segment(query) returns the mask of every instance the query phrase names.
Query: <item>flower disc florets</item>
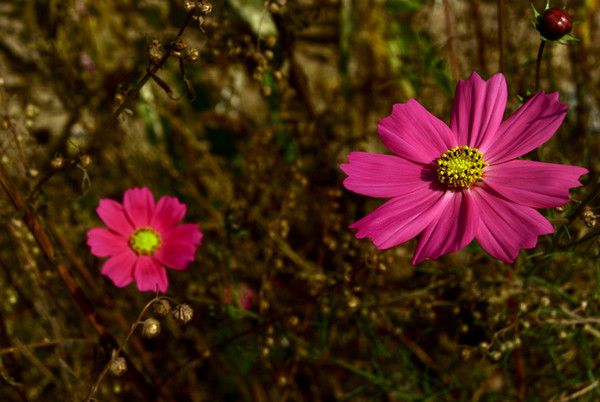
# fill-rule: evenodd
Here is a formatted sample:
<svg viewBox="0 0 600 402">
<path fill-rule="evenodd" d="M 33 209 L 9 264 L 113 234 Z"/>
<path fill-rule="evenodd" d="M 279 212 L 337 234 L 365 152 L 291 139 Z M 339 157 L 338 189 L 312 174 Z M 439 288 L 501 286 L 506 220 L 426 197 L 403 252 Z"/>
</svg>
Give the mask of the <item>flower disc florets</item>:
<svg viewBox="0 0 600 402">
<path fill-rule="evenodd" d="M 160 234 L 150 227 L 142 227 L 134 230 L 130 237 L 129 242 L 130 247 L 132 248 L 137 255 L 154 255 L 155 251 L 161 246 L 161 238 Z"/>
<path fill-rule="evenodd" d="M 438 168 L 437 169 L 438 179 L 440 183 L 444 184 L 453 189 L 468 188 L 474 183 L 481 180 L 484 168 L 490 165 L 483 161 L 483 154 L 476 148 L 470 148 L 466 146 L 451 148 L 439 157 L 437 161 Z"/>
</svg>

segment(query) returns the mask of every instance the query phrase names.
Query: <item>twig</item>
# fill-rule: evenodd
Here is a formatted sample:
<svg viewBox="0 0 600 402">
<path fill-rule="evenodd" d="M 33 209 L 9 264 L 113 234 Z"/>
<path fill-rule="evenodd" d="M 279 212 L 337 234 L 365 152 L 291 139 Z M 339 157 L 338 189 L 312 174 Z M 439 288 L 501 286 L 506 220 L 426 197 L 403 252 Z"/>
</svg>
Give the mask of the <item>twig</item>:
<svg viewBox="0 0 600 402">
<path fill-rule="evenodd" d="M 556 401 L 559 402 L 565 402 L 579 398 L 586 394 L 590 392 L 595 388 L 598 387 L 599 384 L 597 380 L 596 380 L 592 382 L 592 383 L 585 387 L 577 391 L 570 395 L 566 395 L 565 396 L 566 392 L 562 394 L 561 395 Z M 551 400 L 554 401 L 555 399 Z"/>
<path fill-rule="evenodd" d="M 127 107 L 130 102 L 135 98 L 141 89 L 157 72 L 171 55 L 171 50 L 177 40 L 180 39 L 184 31 L 189 24 L 195 14 L 195 10 L 188 13 L 184 22 L 176 36 L 169 46 L 165 50 L 163 57 L 157 62 L 151 65 L 148 69 L 146 73 L 138 83 L 134 89 L 127 92 L 124 99 L 118 108 L 102 126 L 96 130 L 93 136 L 93 140 L 88 144 L 87 149 L 92 148 L 100 139 L 104 137 L 103 134 L 107 131 L 114 125 L 121 114 Z"/>
<path fill-rule="evenodd" d="M 27 170 L 26 158 L 20 140 L 19 142 L 18 134 L 14 125 L 13 125 L 7 103 L 5 97 L 5 92 L 1 85 L 0 88 L 0 96 L 5 115 L 6 121 L 13 135 L 24 169 Z"/>
<path fill-rule="evenodd" d="M 33 343 L 16 346 L 0 349 L 0 355 L 8 354 L 20 351 L 26 349 L 30 349 L 42 347 L 52 346 L 65 343 L 97 343 L 97 341 L 84 338 L 62 338 L 64 339 L 59 339 L 48 341 L 35 342 Z"/>
<path fill-rule="evenodd" d="M 62 281 L 67 287 L 72 298 L 88 319 L 95 330 L 102 339 L 110 345 L 115 345 L 116 341 L 108 332 L 103 325 L 89 300 L 82 291 L 63 263 L 58 261 L 54 248 L 48 236 L 39 221 L 33 209 L 29 206 L 25 206 L 24 198 L 9 178 L 0 164 L 0 185 L 7 194 L 17 211 L 24 209 L 23 219 L 41 250 L 48 261 L 54 266 Z M 136 387 L 144 396 L 148 396 L 150 387 L 133 364 L 128 373 L 132 382 Z"/>
<path fill-rule="evenodd" d="M 96 391 L 99 385 L 109 370 L 115 358 L 121 354 L 124 347 L 127 343 L 133 334 L 136 329 L 140 324 L 143 316 L 147 310 L 155 301 L 162 300 L 169 300 L 174 302 L 179 304 L 179 302 L 169 297 L 165 296 L 159 296 L 157 295 L 144 306 L 137 318 L 135 323 L 131 327 L 130 331 L 125 338 L 121 343 L 115 351 L 114 349 L 110 359 L 107 363 L 104 368 L 90 388 L 88 394 L 84 400 L 86 402 L 90 401 L 92 397 Z"/>
</svg>

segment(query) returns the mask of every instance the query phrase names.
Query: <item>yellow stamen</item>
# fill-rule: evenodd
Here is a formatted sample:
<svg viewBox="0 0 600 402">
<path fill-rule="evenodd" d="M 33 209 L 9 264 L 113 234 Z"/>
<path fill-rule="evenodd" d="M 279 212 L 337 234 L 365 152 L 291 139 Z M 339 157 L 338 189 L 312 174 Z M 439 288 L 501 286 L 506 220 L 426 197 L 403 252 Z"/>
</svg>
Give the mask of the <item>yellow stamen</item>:
<svg viewBox="0 0 600 402">
<path fill-rule="evenodd" d="M 129 244 L 133 251 L 138 255 L 153 255 L 156 251 L 161 245 L 161 238 L 160 234 L 150 227 L 139 227 L 141 228 L 136 228 L 130 236 Z"/>
<path fill-rule="evenodd" d="M 451 148 L 439 157 L 437 161 L 438 166 L 437 171 L 439 182 L 447 186 L 452 189 L 464 189 L 468 188 L 474 183 L 481 180 L 484 168 L 490 165 L 483 161 L 483 154 L 476 148 L 470 148 L 466 146 Z"/>
</svg>

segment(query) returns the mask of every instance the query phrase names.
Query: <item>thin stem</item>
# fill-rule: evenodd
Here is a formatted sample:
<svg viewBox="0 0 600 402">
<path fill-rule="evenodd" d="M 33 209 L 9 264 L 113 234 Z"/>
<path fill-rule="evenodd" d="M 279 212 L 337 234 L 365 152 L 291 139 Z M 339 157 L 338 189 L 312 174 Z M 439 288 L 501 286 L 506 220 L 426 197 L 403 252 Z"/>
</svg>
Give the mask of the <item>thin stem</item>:
<svg viewBox="0 0 600 402">
<path fill-rule="evenodd" d="M 590 204 L 594 199 L 600 195 L 600 181 L 596 185 L 588 195 L 578 206 L 567 218 L 569 221 L 569 225 L 572 224 L 575 219 L 582 213 L 586 206 Z"/>
<path fill-rule="evenodd" d="M 176 41 L 181 38 L 186 27 L 188 26 L 194 15 L 195 11 L 191 11 L 187 15 L 186 19 L 180 29 L 176 36 L 171 43 L 166 49 L 165 53 L 161 59 L 156 63 L 151 65 L 145 74 L 133 90 L 127 92 L 125 98 L 118 108 L 110 117 L 94 134 L 93 138 L 94 138 L 88 146 L 90 148 L 101 138 L 103 138 L 102 134 L 112 127 L 118 118 L 128 105 L 137 95 L 141 89 L 158 71 L 164 64 L 171 54 L 171 49 Z"/>
<path fill-rule="evenodd" d="M 6 102 L 4 89 L 0 86 L 0 96 L 5 114 L 6 121 L 13 135 L 24 169 L 27 170 L 27 166 L 25 154 L 20 141 L 19 142 L 18 134 L 14 125 L 12 122 L 9 111 L 7 102 Z"/>
<path fill-rule="evenodd" d="M 97 343 L 97 341 L 83 338 L 64 338 L 55 340 L 38 342 L 22 345 L 16 346 L 0 349 L 0 355 L 8 354 L 27 349 L 31 349 L 35 348 L 51 346 L 66 343 Z"/>
<path fill-rule="evenodd" d="M 479 0 L 472 0 L 471 4 L 472 8 L 472 14 L 474 23 L 475 31 L 475 36 L 477 43 L 477 50 L 479 66 L 480 72 L 486 75 L 487 66 L 486 68 L 485 45 L 483 30 L 480 11 L 479 6 Z"/>
<path fill-rule="evenodd" d="M 525 393 L 524 372 L 524 367 L 523 358 L 519 347 L 513 352 L 513 356 L 515 365 L 515 383 L 517 391 L 517 401 L 522 401 Z M 517 328 L 518 326 L 518 319 L 517 302 L 513 294 L 508 300 L 508 305 L 509 309 L 514 316 L 514 326 L 512 327 L 515 336 L 518 336 Z M 509 269 L 507 267 L 506 273 L 508 282 L 513 282 L 512 270 L 514 267 L 514 262 Z"/>
<path fill-rule="evenodd" d="M 504 51 L 504 46 L 503 23 L 503 0 L 497 0 L 497 9 L 498 13 L 497 17 L 498 25 L 498 37 L 499 59 L 499 68 L 501 73 L 505 75 Z"/>
<path fill-rule="evenodd" d="M 538 51 L 536 66 L 536 84 L 535 82 L 536 91 L 540 90 L 540 77 L 541 63 L 543 52 L 546 42 L 547 41 L 542 40 Z"/>
<path fill-rule="evenodd" d="M 449 41 L 451 56 L 452 73 L 454 81 L 457 81 L 459 78 L 458 61 L 457 61 L 455 41 L 453 29 L 451 19 L 450 8 L 448 2 L 448 0 L 444 0 L 444 9 L 446 21 L 447 30 Z"/>
<path fill-rule="evenodd" d="M 92 385 L 84 401 L 89 402 L 96 391 L 99 385 L 109 370 L 115 358 L 119 356 L 122 350 L 133 334 L 136 329 L 140 324 L 143 316 L 147 310 L 154 302 L 162 299 L 169 300 L 173 301 L 174 299 L 167 297 L 162 297 L 156 296 L 147 303 L 141 311 L 126 337 L 121 343 L 118 348 L 112 354 L 110 359 L 107 363 L 102 371 L 97 378 L 93 385 Z"/>
</svg>

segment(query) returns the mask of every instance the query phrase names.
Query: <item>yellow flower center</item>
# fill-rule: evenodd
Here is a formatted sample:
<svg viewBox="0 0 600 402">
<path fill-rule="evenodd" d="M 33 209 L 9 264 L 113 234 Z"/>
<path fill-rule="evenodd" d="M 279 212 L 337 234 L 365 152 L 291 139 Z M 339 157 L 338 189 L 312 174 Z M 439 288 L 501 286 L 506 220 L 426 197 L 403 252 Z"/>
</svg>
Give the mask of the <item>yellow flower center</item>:
<svg viewBox="0 0 600 402">
<path fill-rule="evenodd" d="M 481 180 L 484 168 L 490 165 L 483 161 L 483 154 L 476 148 L 470 148 L 466 146 L 451 148 L 437 159 L 437 172 L 439 182 L 446 185 L 452 189 L 468 188 L 474 183 Z"/>
<path fill-rule="evenodd" d="M 160 234 L 150 227 L 139 227 L 141 228 L 136 228 L 130 236 L 129 243 L 130 246 L 137 255 L 153 255 L 156 251 L 161 245 L 161 238 Z"/>
</svg>

